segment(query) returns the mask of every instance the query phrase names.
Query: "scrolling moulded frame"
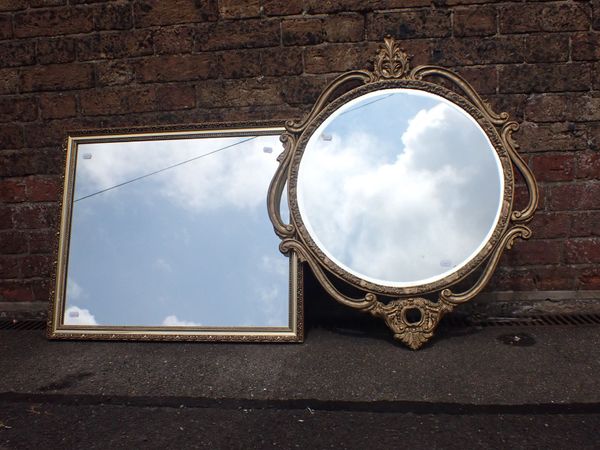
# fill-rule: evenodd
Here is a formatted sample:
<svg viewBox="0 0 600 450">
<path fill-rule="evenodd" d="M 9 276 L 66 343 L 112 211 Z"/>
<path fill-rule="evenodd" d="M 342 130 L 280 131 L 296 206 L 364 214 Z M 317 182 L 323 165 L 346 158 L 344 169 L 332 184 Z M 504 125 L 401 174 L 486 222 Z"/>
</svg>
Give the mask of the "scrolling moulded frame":
<svg viewBox="0 0 600 450">
<path fill-rule="evenodd" d="M 301 121 L 288 121 L 281 139 L 284 144 L 284 151 L 279 158 L 280 164 L 271 183 L 268 199 L 268 211 L 276 233 L 281 239 L 280 249 L 284 254 L 296 253 L 300 259 L 308 264 L 327 293 L 340 303 L 383 319 L 397 339 L 413 349 L 418 349 L 432 337 L 442 317 L 459 305 L 472 299 L 481 292 L 490 279 L 505 249 L 510 249 L 517 238 L 528 239 L 532 232 L 526 225 L 532 218 L 538 203 L 538 188 L 533 174 L 519 155 L 512 135 L 520 126 L 510 119 L 507 113 L 496 114 L 467 81 L 455 73 L 442 67 L 427 65 L 410 68 L 407 55 L 393 38 L 387 37 L 375 57 L 374 70 L 357 70 L 344 73 L 329 84 L 321 94 L 310 112 Z M 394 287 L 373 283 L 350 273 L 327 257 L 307 231 L 298 207 L 297 190 L 298 169 L 307 143 L 320 124 L 344 104 L 367 93 L 394 88 L 405 88 L 425 91 L 443 97 L 461 108 L 473 117 L 488 137 L 499 158 L 504 178 L 504 188 L 499 218 L 491 235 L 480 251 L 462 267 L 439 280 L 420 285 L 401 287 Z M 515 167 L 522 175 L 529 193 L 528 203 L 523 210 L 513 210 L 514 176 Z M 342 293 L 332 282 L 329 276 L 334 276 L 365 293 L 363 297 L 355 298 Z M 467 290 L 456 292 L 451 288 L 479 268 L 483 269 L 478 278 Z M 280 203 L 286 183 L 291 216 L 291 223 L 283 223 L 280 212 Z"/>
</svg>

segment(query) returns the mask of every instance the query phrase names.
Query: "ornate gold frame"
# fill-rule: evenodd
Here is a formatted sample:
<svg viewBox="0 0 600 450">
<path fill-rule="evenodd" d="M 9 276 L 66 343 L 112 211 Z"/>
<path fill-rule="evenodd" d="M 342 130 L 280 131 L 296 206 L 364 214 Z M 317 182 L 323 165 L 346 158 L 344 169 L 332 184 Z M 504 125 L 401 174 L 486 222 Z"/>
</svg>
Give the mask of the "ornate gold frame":
<svg viewBox="0 0 600 450">
<path fill-rule="evenodd" d="M 276 234 L 282 239 L 280 250 L 287 254 L 294 252 L 308 264 L 323 287 L 336 301 L 383 319 L 397 339 L 413 349 L 418 349 L 431 338 L 442 317 L 457 306 L 474 298 L 488 283 L 505 248 L 511 248 L 516 238 L 528 239 L 532 232 L 525 224 L 531 220 L 538 203 L 538 190 L 534 176 L 517 152 L 518 146 L 511 136 L 520 126 L 504 112 L 497 114 L 462 77 L 442 67 L 423 65 L 410 69 L 407 55 L 392 38 L 387 37 L 375 57 L 374 70 L 355 70 L 343 74 L 330 83 L 321 94 L 310 112 L 301 121 L 286 121 L 286 131 L 281 137 L 285 149 L 269 189 L 268 210 Z M 311 135 L 324 120 L 348 101 L 370 92 L 392 88 L 408 88 L 426 91 L 440 96 L 456 104 L 472 116 L 487 134 L 499 157 L 504 176 L 504 191 L 499 220 L 489 239 L 480 252 L 460 269 L 440 280 L 418 286 L 392 287 L 376 284 L 353 275 L 330 260 L 315 243 L 306 230 L 297 203 L 297 184 L 298 169 L 304 150 Z M 525 209 L 513 211 L 514 167 L 522 174 L 529 192 L 529 200 Z M 365 292 L 364 297 L 354 298 L 339 291 L 330 280 L 330 274 Z M 292 223 L 283 223 L 279 208 L 283 190 L 287 183 Z M 482 270 L 477 280 L 471 287 L 461 292 L 454 292 L 451 288 L 481 266 Z M 412 321 L 407 317 L 411 310 L 418 310 L 419 319 Z M 419 295 L 436 293 L 435 302 Z M 435 77 L 444 81 L 451 89 L 431 79 Z M 389 302 L 381 301 L 382 296 L 393 297 Z M 335 97 L 340 90 L 345 93 Z"/>
<path fill-rule="evenodd" d="M 65 170 L 60 206 L 61 215 L 55 248 L 55 269 L 51 283 L 50 306 L 48 315 L 47 336 L 52 339 L 117 340 L 166 341 L 218 341 L 241 342 L 302 342 L 304 337 L 303 290 L 303 265 L 293 252 L 290 259 L 289 298 L 289 327 L 230 327 L 100 326 L 65 325 L 63 321 L 66 289 L 66 281 L 76 165 L 77 146 L 81 143 L 152 140 L 157 139 L 168 139 L 280 135 L 285 130 L 281 123 L 269 122 L 244 122 L 239 123 L 135 128 L 79 131 L 70 133 L 64 142 L 63 150 Z"/>
</svg>

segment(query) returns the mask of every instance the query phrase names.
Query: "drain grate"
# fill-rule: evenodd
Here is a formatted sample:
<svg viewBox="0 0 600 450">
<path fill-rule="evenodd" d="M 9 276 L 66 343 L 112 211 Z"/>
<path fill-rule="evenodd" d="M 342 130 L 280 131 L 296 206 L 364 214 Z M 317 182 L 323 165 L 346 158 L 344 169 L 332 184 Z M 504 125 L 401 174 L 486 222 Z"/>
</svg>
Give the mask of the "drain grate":
<svg viewBox="0 0 600 450">
<path fill-rule="evenodd" d="M 46 321 L 40 320 L 0 320 L 0 330 L 42 330 L 46 328 Z"/>
<path fill-rule="evenodd" d="M 451 327 L 467 327 L 471 326 L 488 327 L 511 326 L 569 326 L 592 325 L 600 325 L 600 314 L 567 314 L 545 315 L 538 315 L 514 317 L 486 317 L 459 315 L 451 315 L 445 317 L 440 325 Z"/>
<path fill-rule="evenodd" d="M 442 319 L 440 326 L 451 328 L 480 327 L 524 326 L 571 326 L 594 325 L 600 325 L 600 314 L 575 314 L 539 315 L 515 317 L 486 317 L 474 315 L 470 316 L 457 314 L 449 314 Z M 0 320 L 0 330 L 11 330 L 15 331 L 24 330 L 44 330 L 46 327 L 46 321 L 40 320 L 6 320 Z"/>
</svg>

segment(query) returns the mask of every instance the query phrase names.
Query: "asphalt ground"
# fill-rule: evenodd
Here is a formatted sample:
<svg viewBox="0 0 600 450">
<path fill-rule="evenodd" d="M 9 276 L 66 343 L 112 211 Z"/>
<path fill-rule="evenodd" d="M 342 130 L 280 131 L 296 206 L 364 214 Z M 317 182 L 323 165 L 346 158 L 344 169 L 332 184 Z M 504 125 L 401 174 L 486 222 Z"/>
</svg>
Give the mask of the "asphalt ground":
<svg viewBox="0 0 600 450">
<path fill-rule="evenodd" d="M 424 448 L 600 448 L 600 326 L 543 326 L 529 327 L 452 328 L 440 330 L 431 343 L 417 353 L 395 343 L 387 334 L 339 328 L 309 328 L 304 344 L 244 344 L 47 341 L 42 331 L 0 331 L 0 449 L 47 447 L 56 448 L 388 448 L 403 446 Z"/>
</svg>

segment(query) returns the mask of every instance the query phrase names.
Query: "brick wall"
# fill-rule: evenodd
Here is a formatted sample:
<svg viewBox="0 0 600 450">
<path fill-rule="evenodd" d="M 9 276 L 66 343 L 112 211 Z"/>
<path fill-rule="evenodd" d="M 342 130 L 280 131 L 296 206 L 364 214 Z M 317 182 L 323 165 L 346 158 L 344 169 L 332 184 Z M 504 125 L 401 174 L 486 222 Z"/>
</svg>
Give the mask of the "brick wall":
<svg viewBox="0 0 600 450">
<path fill-rule="evenodd" d="M 542 188 L 540 211 L 533 223 L 534 239 L 518 245 L 506 255 L 489 289 L 499 291 L 600 290 L 600 1 L 523 2 L 472 0 L 245 0 L 155 0 L 98 2 L 94 0 L 0 0 L 0 303 L 47 301 L 61 172 L 61 143 L 68 129 L 197 122 L 295 118 L 305 113 L 327 81 L 343 70 L 366 67 L 386 33 L 396 37 L 413 57 L 412 64 L 432 63 L 458 70 L 499 110 L 504 110 L 523 123 L 517 138 Z"/>
</svg>

